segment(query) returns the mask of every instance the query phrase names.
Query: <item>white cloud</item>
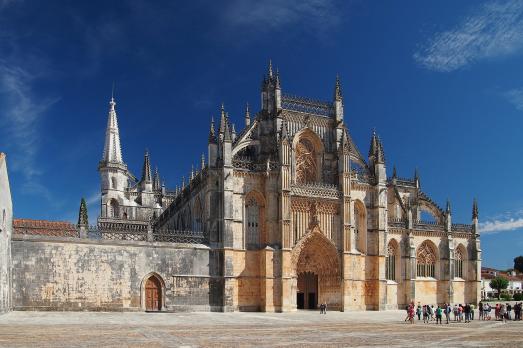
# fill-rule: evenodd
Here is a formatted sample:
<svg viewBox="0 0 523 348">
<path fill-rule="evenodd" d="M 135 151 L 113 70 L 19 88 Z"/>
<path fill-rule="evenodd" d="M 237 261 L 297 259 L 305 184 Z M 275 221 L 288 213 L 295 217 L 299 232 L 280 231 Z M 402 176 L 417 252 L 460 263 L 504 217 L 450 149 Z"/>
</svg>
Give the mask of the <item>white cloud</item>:
<svg viewBox="0 0 523 348">
<path fill-rule="evenodd" d="M 236 0 L 231 2 L 223 12 L 225 15 L 224 20 L 225 24 L 234 27 L 241 27 L 247 29 L 251 29 L 258 32 L 267 32 L 281 30 L 301 22 L 305 22 L 307 26 L 317 31 L 323 31 L 338 24 L 340 20 L 340 15 L 336 8 L 335 0 L 289 0 L 285 1 L 277 0 L 268 0 L 264 1 L 252 0 Z"/>
<path fill-rule="evenodd" d="M 523 88 L 519 88 L 521 89 L 514 89 L 507 91 L 501 94 L 510 102 L 510 103 L 514 105 L 515 108 L 521 111 L 523 111 Z"/>
<path fill-rule="evenodd" d="M 445 72 L 453 71 L 462 68 L 482 59 L 489 59 L 506 56 L 520 51 L 523 47 L 523 0 L 510 0 L 506 1 L 494 1 L 486 3 L 475 13 L 465 18 L 453 29 L 435 34 L 426 45 L 422 46 L 414 55 L 415 62 L 430 70 Z"/>
<path fill-rule="evenodd" d="M 480 228 L 480 233 L 486 234 L 517 230 L 518 229 L 523 229 L 523 210 L 512 212 L 507 212 L 496 217 L 483 223 L 480 223 L 479 230 Z"/>
<path fill-rule="evenodd" d="M 35 77 L 24 69 L 10 64 L 5 61 L 0 60 L 0 100 L 2 104 L 0 111 L 0 124 L 2 128 L 1 135 L 12 157 L 11 168 L 23 175 L 25 181 L 22 185 L 23 192 L 31 192 L 39 194 L 51 201 L 51 195 L 47 188 L 36 180 L 42 173 L 36 164 L 36 159 L 40 141 L 40 136 L 38 124 L 41 117 L 56 100 L 42 100 L 33 95 L 31 85 Z"/>
</svg>

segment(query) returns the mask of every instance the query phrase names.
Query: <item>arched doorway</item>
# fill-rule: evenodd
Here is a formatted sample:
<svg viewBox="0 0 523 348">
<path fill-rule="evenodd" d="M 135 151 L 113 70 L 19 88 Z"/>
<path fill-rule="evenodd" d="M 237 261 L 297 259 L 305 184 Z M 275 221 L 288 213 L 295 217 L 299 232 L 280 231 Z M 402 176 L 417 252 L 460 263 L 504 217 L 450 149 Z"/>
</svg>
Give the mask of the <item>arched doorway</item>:
<svg viewBox="0 0 523 348">
<path fill-rule="evenodd" d="M 297 287 L 297 309 L 316 309 L 318 304 L 318 275 L 314 273 L 310 272 L 303 272 L 298 274 Z"/>
<path fill-rule="evenodd" d="M 160 281 L 156 276 L 152 275 L 146 280 L 145 285 L 145 307 L 146 311 L 158 311 L 162 309 L 162 285 Z"/>
<path fill-rule="evenodd" d="M 333 243 L 316 227 L 316 228 L 305 235 L 297 244 L 294 248 L 292 254 L 292 265 L 296 282 L 296 308 L 301 309 L 316 309 L 320 303 L 326 303 L 329 309 L 341 309 L 341 276 L 337 250 Z"/>
</svg>

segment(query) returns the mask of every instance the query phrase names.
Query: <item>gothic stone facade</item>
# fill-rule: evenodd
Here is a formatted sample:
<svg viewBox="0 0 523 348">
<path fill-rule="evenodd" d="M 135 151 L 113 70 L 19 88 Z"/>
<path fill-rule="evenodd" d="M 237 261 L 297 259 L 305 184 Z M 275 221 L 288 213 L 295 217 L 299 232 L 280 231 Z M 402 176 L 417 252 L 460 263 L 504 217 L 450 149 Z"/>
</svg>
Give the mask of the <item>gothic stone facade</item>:
<svg viewBox="0 0 523 348">
<path fill-rule="evenodd" d="M 352 140 L 345 121 L 340 83 L 336 81 L 333 102 L 322 102 L 283 94 L 279 75 L 270 68 L 261 88 L 261 109 L 252 119 L 247 106 L 244 128 L 238 135 L 222 104 L 219 128 L 212 121 L 208 142 L 208 160 L 201 170 L 192 174 L 190 182 L 175 193 L 173 202 L 155 222 L 155 227 L 179 230 L 194 228 L 203 229 L 212 252 L 220 263 L 219 275 L 223 289 L 223 310 L 291 311 L 301 308 L 314 308 L 325 301 L 331 309 L 345 310 L 358 309 L 378 310 L 400 308 L 412 300 L 427 303 L 452 303 L 477 302 L 480 292 L 481 252 L 477 224 L 477 207 L 474 202 L 473 225 L 452 224 L 450 202 L 444 212 L 422 191 L 417 173 L 413 179 L 398 178 L 395 169 L 388 179 L 383 146 L 377 135 L 373 132 L 368 159 L 364 158 Z M 420 221 L 423 210 L 433 216 L 431 223 Z"/>
<path fill-rule="evenodd" d="M 211 121 L 206 159 L 173 191 L 166 190 L 156 169 L 153 175 L 148 152 L 145 157 L 140 180 L 132 174 L 123 160 L 114 99 L 110 103 L 103 157 L 98 167 L 101 177 L 101 207 L 96 230 L 89 230 L 85 204 L 81 205 L 77 236 L 57 231 L 57 224 L 24 222 L 11 233 L 11 205 L 8 190 L 0 190 L 0 209 L 7 211 L 7 218 L 1 219 L 0 258 L 4 261 L 0 270 L 0 309 L 91 310 L 136 310 L 293 311 L 299 308 L 316 308 L 321 302 L 336 310 L 380 310 L 400 308 L 412 301 L 432 304 L 476 302 L 480 299 L 481 252 L 479 239 L 477 203 L 473 205 L 472 225 L 453 224 L 450 203 L 443 210 L 422 191 L 418 174 L 411 179 L 397 178 L 395 168 L 389 178 L 383 145 L 376 133 L 372 134 L 368 157 L 364 158 L 353 141 L 345 120 L 341 87 L 337 79 L 332 102 L 324 102 L 283 94 L 279 75 L 270 66 L 261 86 L 261 109 L 252 117 L 247 107 L 244 128 L 238 133 L 222 105 L 218 127 Z M 8 187 L 4 157 L 0 155 L 0 187 Z M 423 211 L 433 216 L 430 222 L 421 221 Z"/>
</svg>

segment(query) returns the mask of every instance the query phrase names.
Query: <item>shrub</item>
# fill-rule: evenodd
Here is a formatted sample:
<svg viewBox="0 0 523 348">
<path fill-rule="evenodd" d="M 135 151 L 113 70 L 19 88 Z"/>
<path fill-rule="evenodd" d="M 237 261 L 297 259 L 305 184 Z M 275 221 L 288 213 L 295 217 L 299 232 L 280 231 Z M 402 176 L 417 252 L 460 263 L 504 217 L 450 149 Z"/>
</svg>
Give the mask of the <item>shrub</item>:
<svg viewBox="0 0 523 348">
<path fill-rule="evenodd" d="M 514 300 L 517 301 L 523 301 L 523 293 L 518 293 L 514 295 Z"/>
<path fill-rule="evenodd" d="M 502 300 L 506 301 L 510 301 L 512 300 L 512 296 L 511 296 L 508 294 L 503 294 L 500 296 Z"/>
</svg>

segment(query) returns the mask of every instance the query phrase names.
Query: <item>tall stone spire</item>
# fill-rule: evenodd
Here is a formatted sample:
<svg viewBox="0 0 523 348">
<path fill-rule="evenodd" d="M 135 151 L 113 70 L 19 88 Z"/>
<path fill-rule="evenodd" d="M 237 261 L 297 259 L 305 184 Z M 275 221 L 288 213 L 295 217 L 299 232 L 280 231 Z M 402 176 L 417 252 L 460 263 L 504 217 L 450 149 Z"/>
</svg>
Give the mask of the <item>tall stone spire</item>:
<svg viewBox="0 0 523 348">
<path fill-rule="evenodd" d="M 271 79 L 273 78 L 273 72 L 272 61 L 273 60 L 269 59 L 268 72 L 268 78 Z"/>
<path fill-rule="evenodd" d="M 142 176 L 141 181 L 144 182 L 151 182 L 152 180 L 151 169 L 149 155 L 148 151 L 146 151 L 145 154 L 144 158 L 144 162 L 142 170 Z"/>
<path fill-rule="evenodd" d="M 473 221 L 474 219 L 478 219 L 479 211 L 478 212 L 478 207 L 476 198 L 474 198 L 473 202 L 472 217 Z"/>
<path fill-rule="evenodd" d="M 108 163 L 116 163 L 123 164 L 122 154 L 120 141 L 118 125 L 117 116 L 115 109 L 116 104 L 112 96 L 109 105 L 109 110 L 108 119 L 105 138 L 105 142 L 103 156 L 102 161 Z"/>
</svg>

